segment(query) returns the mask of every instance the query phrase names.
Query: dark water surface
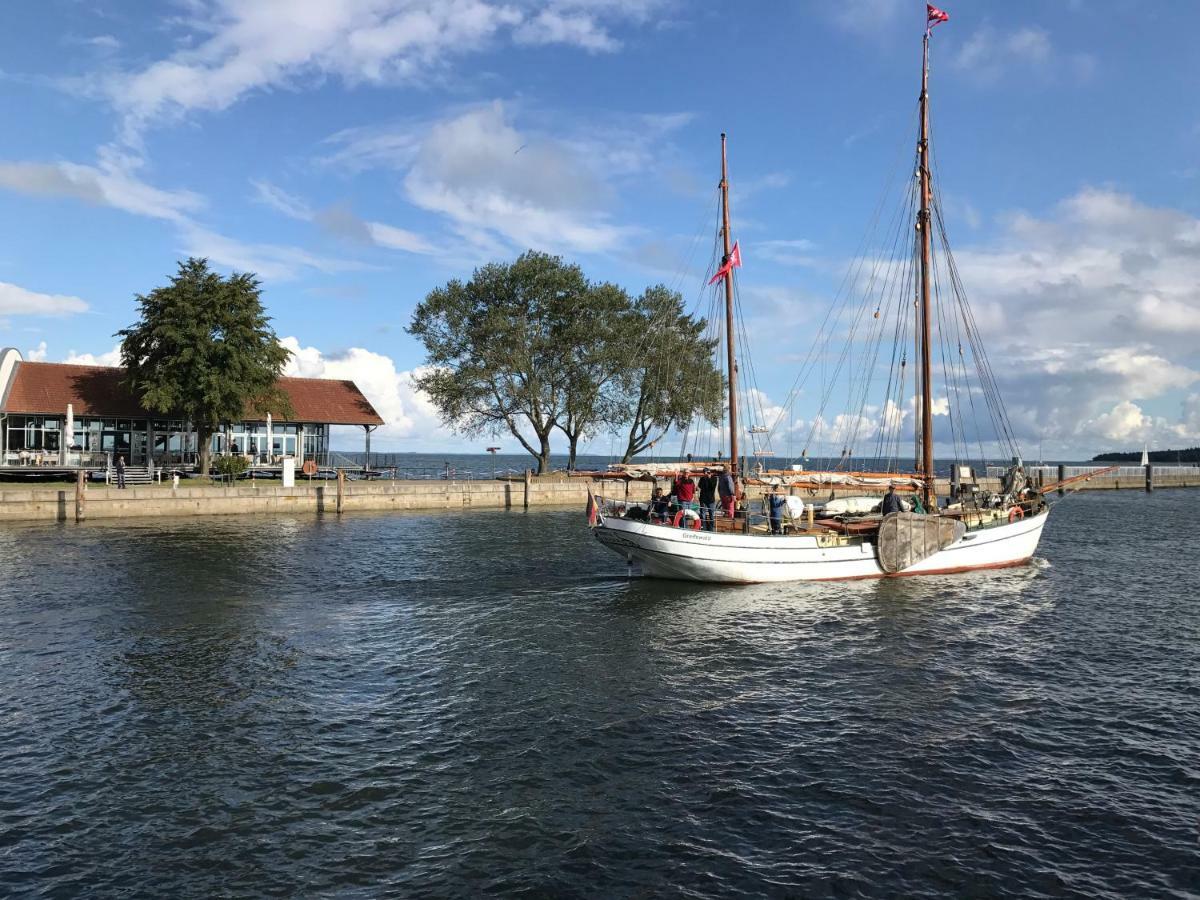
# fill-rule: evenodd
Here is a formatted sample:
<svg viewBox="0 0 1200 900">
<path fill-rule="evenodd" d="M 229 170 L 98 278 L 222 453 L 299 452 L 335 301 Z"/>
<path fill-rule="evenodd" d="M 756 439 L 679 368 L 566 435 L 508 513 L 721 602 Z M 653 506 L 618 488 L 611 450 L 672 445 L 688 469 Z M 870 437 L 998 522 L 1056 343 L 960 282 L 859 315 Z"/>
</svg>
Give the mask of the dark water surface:
<svg viewBox="0 0 1200 900">
<path fill-rule="evenodd" d="M 1186 897 L 1200 892 L 1200 575 L 1196 492 L 1081 494 L 1056 507 L 1035 566 L 991 574 L 820 586 L 708 587 L 626 578 L 624 564 L 587 536 L 580 511 L 166 520 L 0 528 L 0 893 L 66 896 L 737 896 L 991 896 Z"/>
</svg>

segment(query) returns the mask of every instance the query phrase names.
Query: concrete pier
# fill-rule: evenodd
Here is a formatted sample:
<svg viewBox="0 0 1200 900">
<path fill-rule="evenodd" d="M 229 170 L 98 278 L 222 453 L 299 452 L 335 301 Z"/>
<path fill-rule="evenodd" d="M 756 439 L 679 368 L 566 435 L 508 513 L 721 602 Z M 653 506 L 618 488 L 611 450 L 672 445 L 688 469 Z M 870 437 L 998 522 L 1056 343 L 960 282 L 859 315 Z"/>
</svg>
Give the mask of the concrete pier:
<svg viewBox="0 0 1200 900">
<path fill-rule="evenodd" d="M 348 513 L 373 510 L 423 510 L 485 508 L 516 509 L 514 493 L 522 492 L 522 508 L 578 505 L 582 511 L 589 485 L 596 495 L 645 502 L 654 484 L 642 481 L 537 478 L 530 474 L 517 481 L 351 481 L 342 477 L 334 485 L 323 482 L 299 483 L 293 488 L 242 482 L 232 486 L 189 486 L 185 480 L 177 489 L 169 486 L 136 486 L 123 490 L 78 482 L 74 487 L 74 516 L 69 507 L 72 492 L 56 488 L 25 488 L 18 486 L 0 486 L 0 521 L 82 521 L 128 517 L 187 516 L 285 512 L 295 514 Z M 1156 467 L 1143 476 L 1146 490 L 1200 486 L 1200 471 L 1192 467 L 1174 474 L 1169 467 Z M 838 487 L 815 490 L 797 488 L 793 491 L 807 502 L 863 494 L 860 488 Z M 1101 490 L 1121 487 L 1121 472 L 1070 485 L 1068 490 Z M 978 485 L 985 491 L 999 490 L 998 478 L 981 478 Z M 948 480 L 938 479 L 936 493 L 943 498 L 951 492 Z M 747 492 L 752 501 L 761 496 L 762 489 L 752 485 Z M 1126 489 L 1135 483 L 1127 472 L 1123 477 Z M 670 483 L 665 479 L 658 483 L 665 488 Z"/>
</svg>

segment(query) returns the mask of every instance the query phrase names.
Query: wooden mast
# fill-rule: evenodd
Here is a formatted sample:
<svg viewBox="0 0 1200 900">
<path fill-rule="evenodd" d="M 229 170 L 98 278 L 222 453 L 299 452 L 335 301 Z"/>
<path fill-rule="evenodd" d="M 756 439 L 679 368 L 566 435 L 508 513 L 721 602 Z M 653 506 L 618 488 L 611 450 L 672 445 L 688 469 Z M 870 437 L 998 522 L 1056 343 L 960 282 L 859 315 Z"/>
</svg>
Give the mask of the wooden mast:
<svg viewBox="0 0 1200 900">
<path fill-rule="evenodd" d="M 736 368 L 734 333 L 734 307 L 732 266 L 724 274 L 727 352 L 729 422 L 730 428 L 730 470 L 733 477 L 737 478 L 739 464 Z M 732 251 L 730 228 L 729 193 L 727 171 L 726 133 L 721 133 L 722 175 L 720 185 L 722 205 L 723 265 L 728 263 Z"/>
<path fill-rule="evenodd" d="M 925 479 L 924 501 L 927 511 L 931 512 L 936 508 L 934 486 L 932 390 L 931 377 L 931 332 L 930 283 L 932 271 L 931 248 L 931 192 L 929 158 L 928 84 L 929 32 L 927 28 L 923 43 L 922 85 L 920 99 L 920 126 L 919 155 L 921 202 L 917 225 L 921 247 L 920 288 L 921 378 L 921 473 Z"/>
</svg>

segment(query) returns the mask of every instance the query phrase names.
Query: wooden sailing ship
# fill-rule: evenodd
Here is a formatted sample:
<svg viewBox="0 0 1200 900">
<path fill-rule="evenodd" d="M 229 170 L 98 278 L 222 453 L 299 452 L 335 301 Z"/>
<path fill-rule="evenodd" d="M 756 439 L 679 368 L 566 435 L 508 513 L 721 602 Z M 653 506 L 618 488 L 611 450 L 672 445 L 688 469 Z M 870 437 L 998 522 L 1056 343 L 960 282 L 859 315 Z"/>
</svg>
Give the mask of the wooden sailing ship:
<svg viewBox="0 0 1200 900">
<path fill-rule="evenodd" d="M 930 5 L 923 44 L 916 168 L 913 262 L 913 333 L 919 375 L 914 400 L 915 470 L 855 471 L 842 465 L 826 471 L 746 471 L 739 448 L 739 370 L 736 356 L 734 269 L 741 257 L 731 235 L 727 144 L 722 134 L 721 216 L 722 256 L 718 271 L 724 295 L 724 345 L 728 400 L 729 454 L 726 460 L 681 467 L 687 475 L 714 467 L 731 472 L 741 489 L 758 487 L 771 491 L 802 489 L 800 498 L 792 498 L 789 522 L 754 516 L 748 508 L 735 517 L 718 517 L 708 530 L 698 528 L 699 516 L 681 515 L 656 524 L 643 505 L 599 498 L 590 518 L 595 536 L 605 546 L 639 564 L 646 575 L 702 581 L 738 583 L 925 575 L 1021 565 L 1033 557 L 1048 517 L 1048 504 L 1025 481 L 1017 454 L 999 490 L 981 491 L 971 469 L 955 463 L 951 496 L 937 497 L 934 452 L 933 334 L 934 296 L 933 233 L 936 227 L 929 126 L 929 49 L 931 28 L 949 17 Z M 998 391 L 975 332 L 968 331 L 989 402 L 998 402 Z M 876 507 L 888 489 L 908 495 L 907 509 L 884 513 Z M 816 504 L 812 495 L 829 490 L 856 493 L 858 497 Z M 638 467 L 626 467 L 625 474 L 636 474 Z M 897 316 L 907 307 L 896 302 Z M 957 292 L 957 271 L 952 269 Z"/>
</svg>

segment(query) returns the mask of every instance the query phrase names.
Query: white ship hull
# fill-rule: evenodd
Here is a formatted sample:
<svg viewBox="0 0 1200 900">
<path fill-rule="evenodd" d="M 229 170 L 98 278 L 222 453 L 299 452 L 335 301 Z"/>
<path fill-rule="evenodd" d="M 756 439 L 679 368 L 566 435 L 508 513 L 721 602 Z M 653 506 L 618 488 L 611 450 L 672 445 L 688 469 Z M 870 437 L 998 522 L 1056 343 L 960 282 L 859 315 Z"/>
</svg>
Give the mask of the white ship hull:
<svg viewBox="0 0 1200 900">
<path fill-rule="evenodd" d="M 836 534 L 825 537 L 810 535 L 786 536 L 748 535 L 695 531 L 606 516 L 593 530 L 597 540 L 617 553 L 639 563 L 645 576 L 722 583 L 749 583 L 856 579 L 941 574 L 1020 565 L 1033 557 L 1049 514 L 1046 510 L 1030 517 L 967 532 L 960 540 L 892 576 L 885 572 L 879 563 L 875 542 L 858 537 L 847 541 Z"/>
</svg>

